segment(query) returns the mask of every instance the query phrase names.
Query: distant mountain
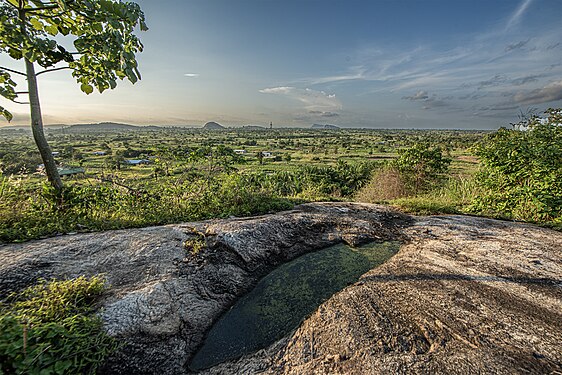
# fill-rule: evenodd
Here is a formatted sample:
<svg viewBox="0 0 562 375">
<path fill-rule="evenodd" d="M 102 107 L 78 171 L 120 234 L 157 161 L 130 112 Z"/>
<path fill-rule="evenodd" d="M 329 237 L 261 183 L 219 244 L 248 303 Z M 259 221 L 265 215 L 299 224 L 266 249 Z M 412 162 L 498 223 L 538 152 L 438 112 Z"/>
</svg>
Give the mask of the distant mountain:
<svg viewBox="0 0 562 375">
<path fill-rule="evenodd" d="M 101 122 L 103 123 L 89 124 L 79 124 L 68 126 L 64 131 L 74 131 L 78 132 L 89 131 L 149 131 L 160 130 L 161 128 L 157 126 L 137 126 L 133 125 L 116 123 L 108 122 Z"/>
<path fill-rule="evenodd" d="M 216 122 L 207 122 L 203 127 L 203 129 L 208 130 L 224 130 L 225 128 L 225 127 Z"/>
<path fill-rule="evenodd" d="M 313 124 L 311 128 L 314 129 L 334 130 L 336 130 L 340 129 L 340 127 L 335 125 L 325 124 Z"/>
</svg>

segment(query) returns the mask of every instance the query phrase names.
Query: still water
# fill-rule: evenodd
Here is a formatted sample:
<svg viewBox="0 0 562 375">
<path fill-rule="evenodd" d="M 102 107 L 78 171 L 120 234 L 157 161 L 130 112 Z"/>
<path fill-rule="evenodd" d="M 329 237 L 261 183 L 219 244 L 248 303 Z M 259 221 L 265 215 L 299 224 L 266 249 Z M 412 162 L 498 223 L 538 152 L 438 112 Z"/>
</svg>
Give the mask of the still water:
<svg viewBox="0 0 562 375">
<path fill-rule="evenodd" d="M 191 362 L 190 369 L 197 371 L 266 347 L 287 334 L 294 329 L 322 303 L 334 294 L 357 280 L 362 274 L 386 261 L 399 250 L 400 243 L 395 242 L 371 243 L 371 244 L 356 248 L 341 244 L 303 255 L 279 267 L 263 278 L 253 290 L 238 300 L 234 306 L 213 326 L 204 344 Z"/>
</svg>

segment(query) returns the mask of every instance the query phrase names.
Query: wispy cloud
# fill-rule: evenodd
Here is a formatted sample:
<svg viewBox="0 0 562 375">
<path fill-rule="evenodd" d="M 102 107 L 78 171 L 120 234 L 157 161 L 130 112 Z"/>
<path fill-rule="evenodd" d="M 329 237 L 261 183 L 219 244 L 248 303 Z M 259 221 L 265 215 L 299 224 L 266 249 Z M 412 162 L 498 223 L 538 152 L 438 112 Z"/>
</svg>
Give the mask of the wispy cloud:
<svg viewBox="0 0 562 375">
<path fill-rule="evenodd" d="M 402 99 L 407 100 L 419 102 L 423 104 L 421 108 L 426 110 L 435 108 L 440 107 L 446 107 L 450 104 L 444 99 L 452 99 L 452 97 L 443 98 L 439 98 L 435 93 L 430 97 L 426 91 L 421 90 L 413 95 L 409 96 L 403 96 Z"/>
<path fill-rule="evenodd" d="M 342 108 L 342 104 L 336 96 L 335 94 L 328 94 L 323 91 L 319 91 L 308 88 L 299 88 L 288 86 L 281 86 L 279 87 L 267 88 L 259 90 L 259 92 L 267 94 L 274 94 L 283 95 L 298 101 L 304 104 L 306 109 L 310 111 L 322 111 L 322 112 L 338 110 Z"/>
<path fill-rule="evenodd" d="M 518 41 L 520 42 L 508 44 L 505 48 L 505 52 L 507 52 L 518 49 L 522 48 L 531 40 L 529 39 L 528 39 L 524 41 Z"/>
<path fill-rule="evenodd" d="M 524 85 L 532 82 L 536 82 L 545 75 L 543 74 L 530 74 L 532 75 L 528 75 L 521 77 L 513 79 L 511 82 L 513 85 L 518 86 Z"/>
<path fill-rule="evenodd" d="M 184 76 L 187 77 L 192 78 L 196 78 L 200 76 L 200 74 L 196 73 L 185 73 Z"/>
<path fill-rule="evenodd" d="M 547 85 L 542 88 L 533 90 L 528 92 L 522 92 L 518 93 L 514 96 L 514 100 L 519 103 L 527 105 L 532 104 L 538 104 L 552 102 L 550 101 L 562 100 L 562 81 L 557 81 L 559 82 L 554 82 Z"/>
<path fill-rule="evenodd" d="M 402 99 L 407 99 L 413 101 L 420 100 L 424 100 L 429 98 L 428 92 L 421 90 L 416 93 L 416 94 L 409 96 L 403 96 Z"/>
<path fill-rule="evenodd" d="M 340 115 L 339 113 L 331 112 L 319 111 L 314 110 L 307 112 L 310 114 L 315 115 L 320 117 L 329 118 L 339 117 Z"/>
<path fill-rule="evenodd" d="M 497 74 L 492 77 L 492 78 L 482 81 L 481 80 L 478 84 L 478 90 L 483 89 L 487 87 L 491 87 L 496 86 L 503 84 L 508 80 L 506 76 L 502 74 Z"/>
<path fill-rule="evenodd" d="M 531 4 L 533 0 L 523 0 L 511 15 L 509 19 L 506 24 L 505 31 L 509 30 L 511 28 L 519 23 L 526 10 L 528 9 Z"/>
</svg>

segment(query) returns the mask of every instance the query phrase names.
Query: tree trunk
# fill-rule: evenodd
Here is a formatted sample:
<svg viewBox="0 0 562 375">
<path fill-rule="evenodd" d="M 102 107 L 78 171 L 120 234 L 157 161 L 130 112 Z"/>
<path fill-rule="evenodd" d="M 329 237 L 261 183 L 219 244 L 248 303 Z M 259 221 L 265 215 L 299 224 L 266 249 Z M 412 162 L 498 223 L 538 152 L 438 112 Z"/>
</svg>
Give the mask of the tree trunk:
<svg viewBox="0 0 562 375">
<path fill-rule="evenodd" d="M 39 151 L 44 164 L 47 177 L 49 181 L 57 193 L 60 194 L 63 188 L 63 185 L 50 147 L 46 139 L 44 134 L 42 117 L 38 93 L 37 82 L 33 63 L 26 59 L 25 59 L 29 96 L 31 119 L 31 126 L 34 139 Z"/>
<path fill-rule="evenodd" d="M 34 139 L 40 153 L 48 179 L 58 195 L 62 192 L 63 186 L 51 149 L 46 139 L 44 134 L 42 117 L 40 105 L 36 75 L 33 62 L 24 57 L 26 68 L 26 73 L 28 84 L 28 92 L 30 105 L 31 121 L 31 126 Z M 21 30 L 24 35 L 26 34 L 25 21 L 25 11 L 20 7 L 19 14 L 21 22 Z"/>
</svg>

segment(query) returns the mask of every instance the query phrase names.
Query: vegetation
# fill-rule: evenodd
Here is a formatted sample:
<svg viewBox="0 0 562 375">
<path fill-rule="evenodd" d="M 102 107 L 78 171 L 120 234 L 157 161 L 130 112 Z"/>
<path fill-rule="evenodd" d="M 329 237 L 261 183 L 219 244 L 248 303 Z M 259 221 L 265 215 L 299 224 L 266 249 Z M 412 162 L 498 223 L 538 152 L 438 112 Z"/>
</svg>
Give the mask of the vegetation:
<svg viewBox="0 0 562 375">
<path fill-rule="evenodd" d="M 294 204 L 311 201 L 350 200 L 391 204 L 416 214 L 467 213 L 536 222 L 545 225 L 562 226 L 562 110 L 548 110 L 546 120 L 533 115 L 510 129 L 501 129 L 495 132 L 361 130 L 314 130 L 292 129 L 262 130 L 227 129 L 212 132 L 185 128 L 117 129 L 105 131 L 75 131 L 73 127 L 48 129 L 47 136 L 58 154 L 55 158 L 59 167 L 69 169 L 80 165 L 86 172 L 68 176 L 62 193 L 58 193 L 34 168 L 40 156 L 30 145 L 28 132 L 22 129 L 0 129 L 0 237 L 0 241 L 13 242 L 70 232 L 125 228 L 224 217 L 262 214 L 291 208 Z M 0 373 L 68 373 L 93 372 L 108 354 L 117 344 L 102 333 L 99 321 L 91 316 L 90 304 L 103 289 L 103 280 L 82 278 L 72 281 L 42 283 L 15 297 L 0 308 Z M 197 253 L 205 244 L 205 238 L 196 233 L 183 245 L 188 253 Z"/>
<path fill-rule="evenodd" d="M 475 154 L 481 159 L 482 168 L 476 179 L 482 188 L 481 194 L 475 198 L 472 208 L 475 212 L 479 212 L 487 215 L 539 223 L 543 222 L 562 223 L 562 109 L 548 109 L 546 121 L 535 115 L 515 125 L 513 129 L 501 129 L 487 137 L 475 147 Z"/>
<path fill-rule="evenodd" d="M 444 156 L 440 147 L 433 147 L 427 144 L 417 143 L 412 147 L 405 149 L 398 150 L 398 157 L 390 162 L 383 168 L 376 172 L 368 185 L 357 194 L 357 198 L 364 201 L 371 202 L 394 199 L 417 195 L 431 191 L 442 185 L 446 178 L 451 159 Z"/>
<path fill-rule="evenodd" d="M 95 300 L 104 290 L 104 280 L 100 277 L 85 278 L 81 276 L 75 280 L 42 282 L 10 297 L 8 303 L 0 305 L 0 374 L 69 374 L 86 373 L 93 374 L 106 357 L 118 347 L 116 341 L 105 334 L 100 319 L 92 314 L 92 305 Z"/>
<path fill-rule="evenodd" d="M 28 145 L 29 134 L 24 130 L 0 130 L 0 167 L 4 175 L 0 180 L 0 242 L 20 241 L 63 233 L 135 227 L 222 217 L 255 215 L 287 209 L 298 203 L 328 200 L 351 200 L 391 204 L 413 213 L 468 213 L 554 224 L 560 221 L 560 140 L 559 112 L 550 111 L 548 122 L 534 117 L 514 130 L 501 129 L 497 132 L 385 130 L 315 130 L 293 129 L 258 130 L 230 129 L 212 131 L 184 128 L 148 128 L 135 131 L 119 128 L 100 131 L 93 126 L 48 129 L 47 137 L 59 154 L 56 158 L 60 168 L 75 169 L 80 165 L 86 173 L 69 176 L 63 194 L 58 196 L 33 169 L 39 154 Z M 131 160 L 143 161 L 143 164 L 131 164 Z"/>
<path fill-rule="evenodd" d="M 26 93 L 29 99 L 33 136 L 44 164 L 47 176 L 57 194 L 61 194 L 63 186 L 49 145 L 45 137 L 37 83 L 37 75 L 64 69 L 71 69 L 82 91 L 89 95 L 96 87 L 100 92 L 115 88 L 117 79 L 127 79 L 134 84 L 140 77 L 134 53 L 141 52 L 143 47 L 140 41 L 134 34 L 134 30 L 138 25 L 141 30 L 147 30 L 144 20 L 144 15 L 139 6 L 134 3 L 109 0 L 5 0 L 0 5 L 0 51 L 7 53 L 14 60 L 25 60 L 25 73 L 0 66 L 0 95 L 14 103 L 19 94 L 15 90 L 16 84 L 11 78 L 10 73 L 26 77 L 28 88 Z M 70 39 L 76 51 L 67 51 L 63 45 L 64 39 Z M 0 114 L 10 121 L 13 115 L 0 105 Z M 47 69 L 36 74 L 35 64 Z M 66 65 L 56 67 L 60 62 Z"/>
</svg>

